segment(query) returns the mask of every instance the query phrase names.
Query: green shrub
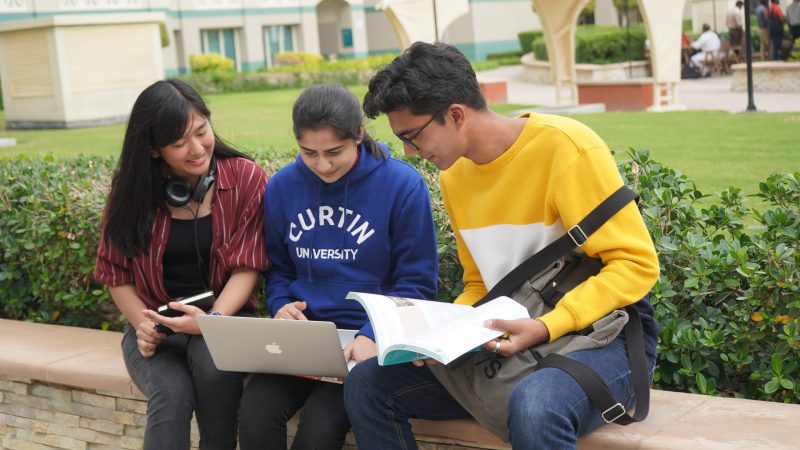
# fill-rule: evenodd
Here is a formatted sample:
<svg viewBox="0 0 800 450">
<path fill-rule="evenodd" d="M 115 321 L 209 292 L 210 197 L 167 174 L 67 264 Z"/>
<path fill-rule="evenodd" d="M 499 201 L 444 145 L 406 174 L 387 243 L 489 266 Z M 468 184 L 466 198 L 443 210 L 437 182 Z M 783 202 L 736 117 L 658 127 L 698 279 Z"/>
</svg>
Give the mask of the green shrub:
<svg viewBox="0 0 800 450">
<path fill-rule="evenodd" d="M 720 193 L 716 204 L 701 208 L 695 204 L 703 195 L 684 175 L 650 160 L 648 152 L 632 152 L 632 159 L 621 166 L 629 184 L 640 193 L 642 213 L 656 245 L 661 263 L 661 277 L 653 289 L 651 298 L 661 329 L 659 340 L 659 360 L 655 375 L 655 384 L 665 389 L 800 403 L 800 373 L 797 366 L 800 359 L 800 190 L 798 184 L 799 174 L 774 174 L 761 184 L 757 196 L 768 205 L 763 212 L 744 207 L 744 199 L 739 189 L 732 188 Z"/>
<path fill-rule="evenodd" d="M 495 69 L 501 66 L 498 60 L 475 60 L 470 62 L 471 66 L 476 73 L 482 71 Z"/>
<path fill-rule="evenodd" d="M 760 184 L 757 198 L 766 206 L 756 210 L 746 207 L 744 195 L 736 188 L 717 194 L 717 202 L 696 203 L 705 197 L 685 175 L 651 160 L 648 151 L 630 151 L 630 158 L 619 165 L 624 178 L 641 195 L 640 208 L 657 248 L 661 265 L 661 277 L 652 290 L 651 299 L 661 326 L 655 384 L 664 389 L 796 403 L 800 403 L 800 279 L 800 174 L 773 174 Z M 120 316 L 105 287 L 92 279 L 102 209 L 115 158 L 82 157 L 67 159 L 17 157 L 0 160 L 0 317 L 97 328 L 120 329 Z M 417 168 L 430 187 L 438 237 L 440 301 L 454 299 L 463 289 L 454 238 L 443 206 L 437 180 L 438 172 L 429 162 L 416 158 L 407 160 Z M 291 152 L 260 151 L 253 156 L 270 175 L 294 158 Z"/>
<path fill-rule="evenodd" d="M 526 31 L 518 33 L 518 39 L 520 43 L 520 47 L 523 54 L 531 53 L 532 49 L 532 45 L 533 41 L 543 36 L 543 31 Z"/>
<path fill-rule="evenodd" d="M 508 51 L 502 52 L 490 53 L 486 55 L 486 60 L 494 60 L 505 61 L 514 59 L 518 61 L 524 54 L 520 51 Z"/>
<path fill-rule="evenodd" d="M 318 64 L 324 61 L 324 59 L 321 55 L 313 53 L 300 51 L 294 51 L 290 52 L 281 52 L 276 55 L 276 66 L 292 66 L 305 65 Z"/>
<path fill-rule="evenodd" d="M 159 22 L 159 26 L 161 46 L 163 48 L 168 47 L 170 43 L 170 34 L 164 22 Z"/>
<path fill-rule="evenodd" d="M 316 62 L 300 65 L 282 66 L 251 72 L 216 72 L 194 73 L 178 77 L 189 83 L 204 95 L 223 93 L 260 91 L 287 88 L 299 88 L 321 83 L 336 83 L 348 86 L 366 84 L 372 76 L 376 70 L 392 60 L 396 55 L 387 54 L 365 58 L 349 60 L 341 60 L 330 62 L 320 60 Z"/>
<path fill-rule="evenodd" d="M 190 55 L 189 59 L 191 71 L 193 73 L 222 73 L 234 71 L 234 61 L 218 53 L 202 53 L 204 54 Z"/>
<path fill-rule="evenodd" d="M 646 34 L 644 27 L 640 25 L 632 25 L 629 30 L 630 37 L 624 28 L 609 26 L 582 25 L 577 28 L 575 39 L 576 43 L 576 63 L 589 64 L 606 64 L 626 61 L 630 58 L 632 60 L 644 60 L 644 45 Z M 532 50 L 536 58 L 541 61 L 548 60 L 545 41 L 543 36 L 535 39 L 532 44 Z M 628 44 L 630 40 L 630 54 L 628 54 Z"/>
<path fill-rule="evenodd" d="M 107 328 L 116 321 L 119 314 L 113 304 L 108 301 L 108 294 L 92 277 L 100 221 L 111 170 L 115 162 L 113 158 L 83 157 L 72 159 L 56 160 L 51 157 L 36 159 L 20 157 L 5 159 L 0 165 L 0 241 L 0 293 L 0 316 L 17 320 L 85 326 L 95 328 Z"/>
</svg>

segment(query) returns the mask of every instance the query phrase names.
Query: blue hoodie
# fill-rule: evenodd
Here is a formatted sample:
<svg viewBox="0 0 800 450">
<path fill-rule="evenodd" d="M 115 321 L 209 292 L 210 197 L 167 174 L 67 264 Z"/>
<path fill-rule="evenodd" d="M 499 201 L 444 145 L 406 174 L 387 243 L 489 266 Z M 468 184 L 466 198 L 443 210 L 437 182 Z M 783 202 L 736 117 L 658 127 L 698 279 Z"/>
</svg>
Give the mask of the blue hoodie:
<svg viewBox="0 0 800 450">
<path fill-rule="evenodd" d="M 365 312 L 359 303 L 345 298 L 348 292 L 355 291 L 422 299 L 435 298 L 438 267 L 435 231 L 427 185 L 414 168 L 404 162 L 391 158 L 385 160 L 374 157 L 362 144 L 358 161 L 351 171 L 334 183 L 325 183 L 310 170 L 299 155 L 295 162 L 278 171 L 268 183 L 264 198 L 264 223 L 265 243 L 272 267 L 266 274 L 266 299 L 270 314 L 274 316 L 281 307 L 293 301 L 307 301 L 304 315 L 310 320 L 332 321 L 340 328 L 354 329 L 374 340 L 374 334 Z M 385 144 L 379 144 L 386 155 L 390 156 Z"/>
</svg>

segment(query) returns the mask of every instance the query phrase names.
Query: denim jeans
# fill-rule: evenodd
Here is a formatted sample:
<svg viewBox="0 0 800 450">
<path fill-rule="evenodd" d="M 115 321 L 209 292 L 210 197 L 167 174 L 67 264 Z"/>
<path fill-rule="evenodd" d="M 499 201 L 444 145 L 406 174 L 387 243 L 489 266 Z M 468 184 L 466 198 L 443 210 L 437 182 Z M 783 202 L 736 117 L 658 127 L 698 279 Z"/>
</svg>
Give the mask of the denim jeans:
<svg viewBox="0 0 800 450">
<path fill-rule="evenodd" d="M 265 374 L 253 374 L 246 385 L 239 414 L 239 429 L 240 449 L 245 450 L 285 450 L 287 442 L 287 430 L 286 423 L 300 409 L 300 418 L 299 425 L 291 446 L 291 450 L 341 450 L 350 427 L 344 408 L 341 384 L 283 375 Z"/>
<path fill-rule="evenodd" d="M 358 446 L 365 449 L 417 449 L 408 418 L 439 420 L 469 417 L 468 413 L 446 392 L 426 367 L 418 368 L 409 364 L 380 367 L 374 358 L 355 366 L 345 381 L 345 405 Z M 598 410 L 590 401 L 581 387 L 567 373 L 557 369 L 547 368 L 535 372 L 519 383 L 512 393 L 509 403 L 509 428 L 512 447 L 516 449 L 575 449 L 579 436 L 584 436 L 604 423 Z M 628 408 L 633 407 L 634 399 L 624 337 L 620 336 L 604 348 L 574 352 L 565 356 L 585 363 L 595 369 L 608 385 L 614 397 Z M 648 356 L 648 365 L 652 370 L 655 360 Z"/>
<path fill-rule="evenodd" d="M 204 450 L 219 449 L 231 449 L 236 448 L 237 416 L 243 385 L 243 373 L 217 371 L 202 336 L 177 333 L 166 338 L 158 347 L 154 355 L 149 358 L 142 357 L 137 346 L 135 331 L 130 324 L 126 324 L 122 347 L 126 367 L 133 381 L 148 399 L 147 418 L 144 439 L 144 450 L 176 449 L 190 449 L 190 422 L 195 411 L 200 435 L 200 448 Z"/>
</svg>

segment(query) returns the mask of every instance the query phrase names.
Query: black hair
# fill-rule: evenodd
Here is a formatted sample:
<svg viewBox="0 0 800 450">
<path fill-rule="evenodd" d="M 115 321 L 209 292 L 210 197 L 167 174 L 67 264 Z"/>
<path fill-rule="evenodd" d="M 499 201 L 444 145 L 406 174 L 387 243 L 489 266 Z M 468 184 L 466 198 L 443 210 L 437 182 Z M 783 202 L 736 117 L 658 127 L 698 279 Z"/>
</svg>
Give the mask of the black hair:
<svg viewBox="0 0 800 450">
<path fill-rule="evenodd" d="M 166 205 L 162 189 L 162 158 L 153 158 L 151 152 L 175 142 L 182 138 L 194 112 L 210 120 L 210 112 L 201 96 L 188 83 L 175 79 L 166 79 L 154 83 L 141 92 L 134 104 L 128 120 L 121 153 L 112 180 L 106 212 L 104 235 L 107 244 L 112 243 L 125 257 L 133 257 L 149 248 L 152 235 L 152 225 L 157 209 Z M 233 149 L 215 134 L 214 154 L 215 158 L 248 157 Z"/>
<path fill-rule="evenodd" d="M 295 138 L 299 140 L 304 132 L 310 130 L 314 131 L 329 128 L 341 139 L 361 140 L 371 155 L 384 160 L 386 156 L 375 141 L 362 127 L 364 120 L 363 114 L 357 98 L 352 93 L 342 86 L 337 84 L 311 86 L 303 91 L 295 102 L 292 110 L 293 130 Z"/>
<path fill-rule="evenodd" d="M 363 106 L 367 116 L 373 119 L 381 114 L 407 108 L 415 115 L 438 115 L 437 119 L 441 124 L 444 120 L 440 114 L 453 103 L 464 104 L 476 110 L 484 110 L 487 105 L 477 81 L 475 73 L 468 59 L 454 46 L 438 42 L 434 43 L 415 42 L 400 55 L 377 72 L 369 82 L 369 89 L 364 98 Z"/>
<path fill-rule="evenodd" d="M 740 0 L 736 2 L 735 6 L 740 7 L 744 5 L 744 2 Z"/>
</svg>

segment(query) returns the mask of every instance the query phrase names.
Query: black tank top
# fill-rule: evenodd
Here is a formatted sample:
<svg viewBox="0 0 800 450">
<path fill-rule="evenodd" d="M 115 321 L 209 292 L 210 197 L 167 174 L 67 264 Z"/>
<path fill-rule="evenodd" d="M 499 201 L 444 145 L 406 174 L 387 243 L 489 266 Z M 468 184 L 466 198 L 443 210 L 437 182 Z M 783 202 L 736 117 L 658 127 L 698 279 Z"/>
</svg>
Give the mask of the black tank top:
<svg viewBox="0 0 800 450">
<path fill-rule="evenodd" d="M 205 291 L 208 281 L 209 265 L 212 237 L 212 227 L 211 214 L 197 219 L 197 242 L 202 261 L 201 265 L 202 275 L 198 266 L 198 259 L 195 241 L 195 231 L 194 220 L 171 219 L 170 231 L 163 258 L 163 270 L 165 290 L 172 297 L 184 297 L 194 295 Z"/>
</svg>

